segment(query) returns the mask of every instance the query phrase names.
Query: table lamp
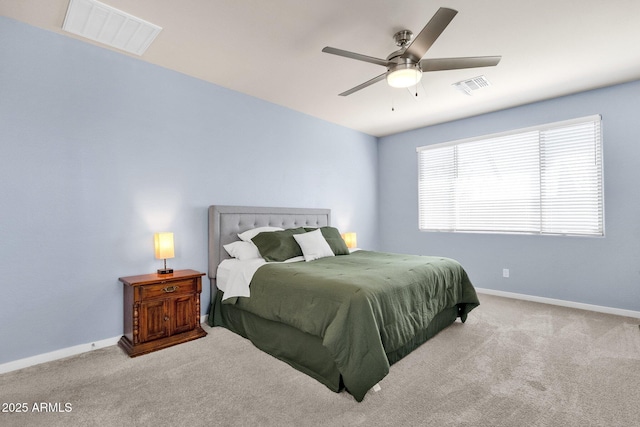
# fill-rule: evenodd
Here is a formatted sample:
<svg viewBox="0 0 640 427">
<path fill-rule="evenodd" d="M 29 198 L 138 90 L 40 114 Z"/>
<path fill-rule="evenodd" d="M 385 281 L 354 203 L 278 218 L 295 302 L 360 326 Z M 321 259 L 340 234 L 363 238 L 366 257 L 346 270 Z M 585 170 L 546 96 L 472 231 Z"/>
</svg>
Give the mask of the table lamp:
<svg viewBox="0 0 640 427">
<path fill-rule="evenodd" d="M 348 232 L 342 234 L 343 240 L 345 241 L 346 245 L 349 249 L 352 249 L 357 247 L 357 236 L 355 232 Z"/>
<path fill-rule="evenodd" d="M 160 233 L 154 233 L 155 257 L 157 259 L 164 259 L 164 268 L 157 270 L 158 274 L 166 274 L 173 273 L 173 269 L 167 268 L 166 261 L 167 258 L 174 258 L 174 242 L 173 233 L 169 232 L 164 232 Z"/>
</svg>

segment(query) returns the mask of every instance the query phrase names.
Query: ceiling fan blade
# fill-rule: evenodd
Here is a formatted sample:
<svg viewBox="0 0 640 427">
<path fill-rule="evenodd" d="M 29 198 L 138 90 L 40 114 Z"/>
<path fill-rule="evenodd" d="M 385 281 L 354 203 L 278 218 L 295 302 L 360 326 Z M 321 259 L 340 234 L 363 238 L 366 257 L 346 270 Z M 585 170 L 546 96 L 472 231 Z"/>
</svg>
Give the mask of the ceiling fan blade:
<svg viewBox="0 0 640 427">
<path fill-rule="evenodd" d="M 387 74 L 386 72 L 382 74 L 373 78 L 368 81 L 357 86 L 344 92 L 339 94 L 339 96 L 347 96 L 355 92 L 365 88 L 373 84 L 385 79 L 385 78 Z"/>
<path fill-rule="evenodd" d="M 484 56 L 480 57 L 470 57 L 448 58 L 424 59 L 420 61 L 420 65 L 423 72 L 471 68 L 493 66 L 497 65 L 501 61 L 501 56 Z"/>
<path fill-rule="evenodd" d="M 403 58 L 410 58 L 417 62 L 421 59 L 432 45 L 452 20 L 458 12 L 455 10 L 441 7 L 412 42 L 410 44 L 402 55 Z"/>
<path fill-rule="evenodd" d="M 322 49 L 322 53 L 323 52 L 345 57 L 358 60 L 375 64 L 387 67 L 389 63 L 389 61 L 356 53 L 330 47 L 326 47 Z"/>
</svg>

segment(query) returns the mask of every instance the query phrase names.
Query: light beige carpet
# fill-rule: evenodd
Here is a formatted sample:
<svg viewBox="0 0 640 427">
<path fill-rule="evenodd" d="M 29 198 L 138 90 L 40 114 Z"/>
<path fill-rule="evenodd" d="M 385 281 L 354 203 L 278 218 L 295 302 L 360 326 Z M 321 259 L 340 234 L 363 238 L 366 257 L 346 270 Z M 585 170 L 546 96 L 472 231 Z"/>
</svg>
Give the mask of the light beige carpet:
<svg viewBox="0 0 640 427">
<path fill-rule="evenodd" d="M 363 402 L 358 403 L 347 393 L 334 393 L 316 381 L 253 347 L 251 343 L 222 328 L 207 328 L 209 336 L 131 360 L 116 346 L 0 375 L 0 403 L 27 403 L 28 413 L 0 413 L 1 426 L 182 426 L 240 426 L 390 425 L 417 426 L 640 426 L 640 332 L 637 319 L 627 318 L 484 295 L 480 295 L 481 306 L 470 314 L 466 324 L 457 322 L 392 367 L 389 375 L 380 383 L 381 391 L 368 393 Z M 67 412 L 32 412 L 33 406 L 41 404 L 71 410 Z"/>
</svg>

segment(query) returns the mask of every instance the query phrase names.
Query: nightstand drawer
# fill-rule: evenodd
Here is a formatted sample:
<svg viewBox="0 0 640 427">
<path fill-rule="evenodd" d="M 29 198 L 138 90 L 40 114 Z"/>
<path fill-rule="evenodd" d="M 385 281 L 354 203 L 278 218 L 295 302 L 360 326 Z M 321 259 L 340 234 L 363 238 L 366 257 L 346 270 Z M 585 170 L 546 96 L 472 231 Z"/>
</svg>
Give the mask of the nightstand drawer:
<svg viewBox="0 0 640 427">
<path fill-rule="evenodd" d="M 191 278 L 190 280 L 174 281 L 168 281 L 161 283 L 141 286 L 140 293 L 142 299 L 150 299 L 158 297 L 162 297 L 192 293 L 196 291 L 196 287 L 194 285 L 195 281 Z"/>
</svg>

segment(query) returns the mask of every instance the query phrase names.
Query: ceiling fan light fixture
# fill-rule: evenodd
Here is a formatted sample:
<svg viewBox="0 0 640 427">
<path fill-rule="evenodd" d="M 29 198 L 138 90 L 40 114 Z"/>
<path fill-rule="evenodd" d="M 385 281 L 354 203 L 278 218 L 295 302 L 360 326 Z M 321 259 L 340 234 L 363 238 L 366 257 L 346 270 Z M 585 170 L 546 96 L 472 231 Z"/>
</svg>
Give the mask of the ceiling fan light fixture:
<svg viewBox="0 0 640 427">
<path fill-rule="evenodd" d="M 399 49 L 393 52 L 384 59 L 369 56 L 327 46 L 321 50 L 323 52 L 386 67 L 387 71 L 361 84 L 339 94 L 339 96 L 346 96 L 386 79 L 389 86 L 396 88 L 408 88 L 415 85 L 417 94 L 417 85 L 421 80 L 423 71 L 425 72 L 495 66 L 500 62 L 501 56 L 462 57 L 454 58 L 439 58 L 423 59 L 427 52 L 453 19 L 458 12 L 449 8 L 441 7 L 415 38 L 412 37 L 412 32 L 408 30 L 401 30 L 394 35 L 394 39 Z"/>
<path fill-rule="evenodd" d="M 415 85 L 420 82 L 422 75 L 422 71 L 414 66 L 409 66 L 411 67 L 397 69 L 387 74 L 386 79 L 389 86 L 396 88 L 406 88 Z"/>
</svg>

